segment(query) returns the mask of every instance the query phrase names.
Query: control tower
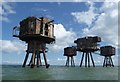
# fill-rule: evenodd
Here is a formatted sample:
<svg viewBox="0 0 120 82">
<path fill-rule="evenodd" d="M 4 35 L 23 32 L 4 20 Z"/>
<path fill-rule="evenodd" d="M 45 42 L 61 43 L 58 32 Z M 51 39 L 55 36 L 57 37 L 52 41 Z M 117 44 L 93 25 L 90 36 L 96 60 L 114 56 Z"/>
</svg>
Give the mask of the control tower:
<svg viewBox="0 0 120 82">
<path fill-rule="evenodd" d="M 81 68 L 83 61 L 85 55 L 85 67 L 88 67 L 86 66 L 90 67 L 90 57 L 94 68 L 95 66 L 94 61 L 92 56 L 92 52 L 93 54 L 94 52 L 99 50 L 99 49 L 98 45 L 99 46 L 98 42 L 101 42 L 101 38 L 97 36 L 91 37 L 93 36 L 90 36 L 88 37 L 79 38 L 73 42 L 77 44 L 77 49 L 75 50 L 83 53 L 82 56 L 82 58 L 80 64 L 80 66 Z"/>
</svg>

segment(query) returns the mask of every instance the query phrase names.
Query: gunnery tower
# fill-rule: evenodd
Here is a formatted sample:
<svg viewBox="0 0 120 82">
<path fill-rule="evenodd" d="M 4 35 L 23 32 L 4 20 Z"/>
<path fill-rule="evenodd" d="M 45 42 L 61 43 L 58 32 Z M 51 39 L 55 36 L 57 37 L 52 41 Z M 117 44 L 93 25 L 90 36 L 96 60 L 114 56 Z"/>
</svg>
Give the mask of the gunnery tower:
<svg viewBox="0 0 120 82">
<path fill-rule="evenodd" d="M 49 66 L 48 62 L 47 61 L 46 55 L 47 49 L 46 44 L 51 44 L 55 42 L 54 30 L 54 26 L 53 21 L 55 20 L 51 20 L 47 18 L 43 17 L 39 18 L 35 17 L 28 17 L 26 18 L 20 22 L 20 26 L 19 27 L 17 26 L 13 28 L 13 37 L 16 37 L 23 41 L 24 41 L 28 44 L 26 52 L 26 55 L 23 63 L 23 67 L 27 66 L 26 65 L 26 63 L 28 59 L 29 54 L 32 53 L 32 55 L 31 59 L 29 63 L 29 67 L 30 65 L 32 69 L 35 65 L 36 64 L 38 68 L 41 64 L 42 65 L 40 54 L 41 53 L 43 53 L 43 55 L 45 63 L 46 68 L 50 67 Z"/>
<path fill-rule="evenodd" d="M 87 67 L 87 64 L 88 64 L 88 67 L 90 67 L 90 57 L 91 57 L 92 63 L 94 68 L 95 67 L 94 60 L 93 60 L 92 53 L 99 50 L 98 44 L 99 45 L 98 42 L 101 42 L 101 38 L 97 36 L 91 37 L 90 35 L 89 37 L 78 38 L 77 40 L 74 41 L 74 43 L 76 43 L 77 44 L 77 48 L 76 51 L 79 51 L 82 52 L 83 54 L 82 54 L 82 58 L 80 63 L 80 67 L 82 66 L 83 60 L 85 54 L 85 67 Z M 89 56 L 91 56 L 89 57 Z"/>
<path fill-rule="evenodd" d="M 100 55 L 106 57 L 104 58 L 103 67 L 106 66 L 107 67 L 108 66 L 112 67 L 110 66 L 114 67 L 114 66 L 111 56 L 115 55 L 115 48 L 111 46 L 102 46 L 104 47 L 100 47 Z"/>
<path fill-rule="evenodd" d="M 76 56 L 76 51 L 75 47 L 67 47 L 65 48 L 64 49 L 64 56 L 67 56 L 67 58 L 65 66 L 68 66 L 69 68 L 70 57 L 71 59 L 71 67 L 75 67 L 74 59 L 73 56 Z"/>
</svg>

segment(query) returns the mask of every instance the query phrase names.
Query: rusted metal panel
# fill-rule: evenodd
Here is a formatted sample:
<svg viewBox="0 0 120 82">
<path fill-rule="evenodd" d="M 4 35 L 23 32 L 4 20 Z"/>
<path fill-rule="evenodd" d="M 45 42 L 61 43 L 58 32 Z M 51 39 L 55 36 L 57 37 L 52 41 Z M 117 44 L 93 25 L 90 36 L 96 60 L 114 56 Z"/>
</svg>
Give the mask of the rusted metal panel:
<svg viewBox="0 0 120 82">
<path fill-rule="evenodd" d="M 46 44 L 42 43 L 38 41 L 29 41 L 28 45 L 28 49 L 27 50 L 31 52 L 35 51 L 33 50 L 38 51 L 42 51 L 46 50 Z"/>
<path fill-rule="evenodd" d="M 44 42 L 44 40 L 41 39 L 43 39 L 47 38 L 45 41 L 45 43 L 47 39 L 47 43 L 51 43 L 55 41 L 54 30 L 54 24 L 52 22 L 54 21 L 44 17 L 39 18 L 35 17 L 29 17 L 25 19 L 23 19 L 20 23 L 20 29 L 18 34 L 17 35 L 13 35 L 14 37 L 18 37 L 20 40 L 28 42 L 28 40 L 36 40 L 36 36 L 37 37 L 39 41 L 40 39 Z M 15 30 L 17 29 L 13 29 L 13 32 L 16 32 Z M 12 33 L 14 34 L 16 33 Z"/>
<path fill-rule="evenodd" d="M 54 34 L 53 28 L 54 30 L 54 26 L 51 22 L 51 24 L 48 24 L 48 28 L 44 30 L 46 31 L 44 32 L 48 32 L 47 35 L 49 37 L 53 38 L 54 37 L 53 33 Z"/>
<path fill-rule="evenodd" d="M 90 50 L 88 49 L 92 50 L 90 49 L 94 50 L 97 50 L 98 48 L 98 42 L 102 41 L 101 40 L 101 38 L 97 36 L 93 37 L 87 37 L 79 38 L 73 42 L 77 44 L 77 50 Z"/>
<path fill-rule="evenodd" d="M 103 56 L 110 56 L 115 55 L 115 48 L 111 46 L 104 46 L 100 48 L 100 54 Z"/>
<path fill-rule="evenodd" d="M 47 18 L 43 18 L 43 23 L 45 24 L 51 21 L 51 20 Z"/>
<path fill-rule="evenodd" d="M 54 32 L 50 30 L 53 29 L 54 25 L 53 27 L 54 24 L 50 22 L 52 22 L 50 19 L 46 18 L 42 17 L 44 18 L 41 18 L 29 17 L 20 22 L 20 35 L 31 34 L 40 34 L 52 37 L 52 33 L 50 32 Z"/>
<path fill-rule="evenodd" d="M 95 36 L 94 38 L 93 36 L 93 41 L 96 42 L 101 42 L 101 38 L 97 36 Z"/>
<path fill-rule="evenodd" d="M 28 34 L 35 34 L 36 28 L 36 22 L 34 21 L 29 21 Z"/>
<path fill-rule="evenodd" d="M 28 26 L 29 28 L 27 20 L 25 24 L 25 22 L 21 22 L 20 25 L 20 34 L 18 35 L 24 35 L 28 34 Z"/>
<path fill-rule="evenodd" d="M 64 48 L 64 56 L 76 56 L 76 49 L 73 47 L 68 47 Z"/>
<path fill-rule="evenodd" d="M 36 22 L 36 34 L 40 34 L 40 31 L 41 21 L 37 19 Z"/>
</svg>

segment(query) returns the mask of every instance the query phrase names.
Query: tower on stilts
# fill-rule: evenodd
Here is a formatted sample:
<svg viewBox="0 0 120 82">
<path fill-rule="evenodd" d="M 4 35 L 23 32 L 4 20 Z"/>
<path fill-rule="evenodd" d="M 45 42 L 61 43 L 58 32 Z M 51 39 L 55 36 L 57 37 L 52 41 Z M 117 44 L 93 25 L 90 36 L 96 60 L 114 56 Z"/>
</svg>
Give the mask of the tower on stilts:
<svg viewBox="0 0 120 82">
<path fill-rule="evenodd" d="M 25 67 L 30 53 L 32 54 L 30 61 L 28 65 L 29 67 L 30 65 L 32 69 L 35 66 L 40 67 L 38 66 L 42 66 L 41 57 L 40 53 L 41 54 L 43 54 L 44 59 L 46 68 L 50 67 L 49 66 L 48 62 L 47 61 L 46 55 L 47 49 L 46 44 L 51 44 L 55 42 L 54 29 L 54 23 L 53 25 L 54 20 L 51 20 L 47 18 L 43 17 L 37 18 L 39 17 L 28 17 L 26 18 L 20 22 L 20 26 L 17 26 L 13 28 L 13 37 L 16 37 L 23 41 L 25 41 L 27 43 L 27 47 L 26 54 L 23 64 L 23 67 Z"/>
<path fill-rule="evenodd" d="M 112 62 L 112 57 L 111 56 L 115 55 L 115 48 L 111 46 L 104 46 L 100 48 L 100 55 L 103 56 L 104 56 L 104 57 L 103 67 L 107 66 L 105 67 L 111 66 L 109 67 L 114 67 L 113 60 Z"/>
<path fill-rule="evenodd" d="M 101 38 L 97 36 L 92 37 L 91 36 L 87 37 L 79 38 L 73 42 L 77 44 L 77 48 L 76 51 L 82 52 L 82 58 L 80 63 L 80 67 L 82 67 L 84 57 L 85 59 L 85 67 L 90 67 L 90 57 L 93 65 L 94 68 L 95 66 L 94 61 L 92 56 L 92 52 L 93 54 L 94 52 L 99 50 L 98 44 L 99 46 L 98 42 L 101 42 Z"/>
<path fill-rule="evenodd" d="M 65 66 L 69 67 L 69 63 L 71 62 L 71 67 L 75 67 L 74 58 L 75 55 L 76 57 L 76 51 L 75 47 L 68 47 L 64 48 L 64 56 L 67 56 L 67 58 Z M 71 57 L 71 61 L 70 59 Z"/>
</svg>

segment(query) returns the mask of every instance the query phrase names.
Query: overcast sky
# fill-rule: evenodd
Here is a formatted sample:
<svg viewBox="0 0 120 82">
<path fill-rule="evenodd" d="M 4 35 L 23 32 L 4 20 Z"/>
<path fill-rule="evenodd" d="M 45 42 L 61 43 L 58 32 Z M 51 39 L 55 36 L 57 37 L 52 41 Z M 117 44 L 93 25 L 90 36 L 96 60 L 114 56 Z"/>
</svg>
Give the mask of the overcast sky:
<svg viewBox="0 0 120 82">
<path fill-rule="evenodd" d="M 48 45 L 46 46 L 50 49 L 49 50 L 47 54 L 47 58 L 50 64 L 53 65 L 64 65 L 65 63 L 66 57 L 63 56 L 64 48 L 65 47 L 70 46 L 74 46 L 74 40 L 81 37 L 88 36 L 94 36 L 96 35 L 101 37 L 102 41 L 99 46 L 107 45 L 111 45 L 117 48 L 118 50 L 118 3 L 116 2 L 89 2 L 91 1 L 83 2 L 76 2 L 80 0 L 75 0 L 75 2 L 8 2 L 0 3 L 0 22 L 2 22 L 2 38 L 0 41 L 1 44 L 2 42 L 2 46 L 0 46 L 2 49 L 2 63 L 5 64 L 22 64 L 23 61 L 26 53 L 25 50 L 26 50 L 26 46 L 25 42 L 23 42 L 16 38 L 12 37 L 12 30 L 14 26 L 18 26 L 20 21 L 25 18 L 29 16 L 33 16 L 40 17 L 44 16 L 49 18 L 55 20 L 54 25 L 55 29 L 56 43 L 54 44 Z M 102 65 L 103 63 L 103 57 L 99 56 L 101 55 L 94 54 L 93 55 L 96 65 Z M 81 54 L 83 53 L 78 52 L 76 57 L 74 57 L 75 59 L 75 65 L 79 65 L 81 58 Z M 114 64 L 117 65 L 118 57 L 118 55 L 116 51 L 116 55 L 112 57 L 113 59 Z"/>
</svg>

